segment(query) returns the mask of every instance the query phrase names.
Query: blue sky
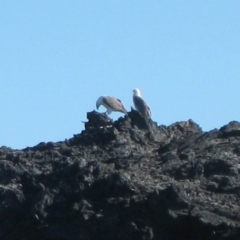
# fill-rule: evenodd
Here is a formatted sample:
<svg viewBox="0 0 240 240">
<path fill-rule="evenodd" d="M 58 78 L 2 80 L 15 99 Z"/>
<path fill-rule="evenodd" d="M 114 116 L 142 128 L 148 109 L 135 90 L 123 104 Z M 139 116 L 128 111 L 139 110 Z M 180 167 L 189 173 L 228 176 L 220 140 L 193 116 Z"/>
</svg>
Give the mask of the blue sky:
<svg viewBox="0 0 240 240">
<path fill-rule="evenodd" d="M 191 119 L 200 125 L 204 131 L 219 128 L 231 121 L 240 119 L 239 105 L 240 73 L 240 1 L 215 0 L 155 1 L 85 1 L 41 0 L 29 1 L 10 0 L 1 2 L 0 15 L 0 92 L 1 96 L 0 145 L 18 149 L 36 145 L 40 142 L 61 141 L 81 132 L 84 128 L 82 121 L 86 121 L 86 113 L 95 109 L 95 102 L 100 95 L 110 95 L 120 98 L 128 111 L 132 105 L 132 90 L 139 87 L 152 112 L 152 119 L 160 125 L 169 125 L 175 122 Z M 123 114 L 112 113 L 110 117 L 116 120 Z M 100 107 L 100 111 L 105 112 L 104 107 Z"/>
</svg>

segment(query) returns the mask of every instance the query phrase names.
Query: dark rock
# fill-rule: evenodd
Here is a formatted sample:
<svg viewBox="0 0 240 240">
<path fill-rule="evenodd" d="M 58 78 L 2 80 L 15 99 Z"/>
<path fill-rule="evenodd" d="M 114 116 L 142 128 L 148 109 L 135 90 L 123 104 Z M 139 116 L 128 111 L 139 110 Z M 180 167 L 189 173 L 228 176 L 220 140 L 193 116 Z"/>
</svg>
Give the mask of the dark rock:
<svg viewBox="0 0 240 240">
<path fill-rule="evenodd" d="M 136 111 L 132 111 L 114 122 L 107 116 L 94 111 L 87 113 L 88 122 L 85 123 L 85 130 L 62 142 L 52 143 L 40 143 L 32 148 L 28 147 L 22 150 L 15 150 L 4 146 L 0 148 L 0 239 L 8 240 L 21 239 L 55 239 L 60 240 L 121 239 L 152 240 L 156 239 L 171 240 L 175 239 L 186 240 L 195 239 L 200 240 L 204 239 L 211 240 L 239 239 L 240 233 L 240 182 L 239 178 L 240 168 L 240 123 L 232 122 L 219 129 L 205 132 L 192 120 L 178 122 L 168 126 L 159 126 L 153 121 L 146 122 Z"/>
<path fill-rule="evenodd" d="M 221 128 L 220 127 L 220 132 L 222 137 L 238 136 L 240 136 L 240 123 L 236 121 L 234 121 L 230 122 L 230 123 L 226 125 Z"/>
<path fill-rule="evenodd" d="M 85 122 L 85 129 L 87 130 L 91 130 L 91 129 L 95 130 L 96 128 L 111 127 L 112 127 L 113 123 L 112 121 L 106 114 L 100 113 L 94 110 L 95 111 L 89 112 L 87 114 L 88 122 Z"/>
</svg>

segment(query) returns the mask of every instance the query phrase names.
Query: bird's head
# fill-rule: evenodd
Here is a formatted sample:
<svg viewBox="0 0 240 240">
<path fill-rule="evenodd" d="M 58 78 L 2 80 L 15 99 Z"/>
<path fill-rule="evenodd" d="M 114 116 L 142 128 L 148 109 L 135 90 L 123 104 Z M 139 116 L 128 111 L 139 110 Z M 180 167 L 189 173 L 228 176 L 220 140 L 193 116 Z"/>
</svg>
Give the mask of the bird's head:
<svg viewBox="0 0 240 240">
<path fill-rule="evenodd" d="M 134 96 L 141 96 L 140 90 L 137 88 L 133 90 Z"/>
<path fill-rule="evenodd" d="M 101 104 L 102 106 L 103 96 L 101 96 L 101 98 L 100 96 L 96 102 L 96 108 L 98 109 Z"/>
</svg>

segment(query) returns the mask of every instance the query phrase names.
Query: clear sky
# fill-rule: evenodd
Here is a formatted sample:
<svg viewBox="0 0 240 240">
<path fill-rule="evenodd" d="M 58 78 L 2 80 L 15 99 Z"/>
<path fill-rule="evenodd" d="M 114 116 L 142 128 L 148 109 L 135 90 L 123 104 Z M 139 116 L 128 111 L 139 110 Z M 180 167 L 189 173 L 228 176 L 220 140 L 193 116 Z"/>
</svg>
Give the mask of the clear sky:
<svg viewBox="0 0 240 240">
<path fill-rule="evenodd" d="M 175 122 L 191 119 L 200 125 L 204 131 L 219 128 L 231 121 L 240 119 L 240 11 L 240 0 L 195 0 L 175 1 L 171 0 L 159 1 L 126 0 L 106 1 L 93 0 L 89 1 L 77 0 L 34 0 L 9 0 L 1 2 L 0 15 L 0 94 L 1 98 L 0 137 L 0 145 L 18 149 L 36 145 L 40 142 L 61 141 L 69 138 L 85 129 L 82 121 L 86 121 L 86 113 L 95 109 L 96 100 L 101 95 L 110 95 L 120 98 L 128 111 L 133 106 L 132 93 L 133 88 L 139 88 L 152 111 L 152 119 L 160 125 L 169 125 Z M 112 113 L 110 117 L 116 120 L 123 114 Z M 100 107 L 100 111 L 105 112 L 105 107 Z"/>
</svg>

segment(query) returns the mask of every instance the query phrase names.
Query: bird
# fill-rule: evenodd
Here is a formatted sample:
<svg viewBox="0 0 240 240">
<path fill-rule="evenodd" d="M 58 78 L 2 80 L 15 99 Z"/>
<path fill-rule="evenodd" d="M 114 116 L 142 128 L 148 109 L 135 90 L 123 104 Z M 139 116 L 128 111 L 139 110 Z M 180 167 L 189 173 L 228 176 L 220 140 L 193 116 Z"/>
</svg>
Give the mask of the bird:
<svg viewBox="0 0 240 240">
<path fill-rule="evenodd" d="M 145 120 L 148 125 L 150 118 L 151 120 L 151 111 L 148 105 L 143 99 L 141 95 L 140 90 L 136 88 L 136 89 L 133 90 L 133 101 L 135 108 Z"/>
<path fill-rule="evenodd" d="M 111 114 L 111 112 L 116 111 L 114 112 L 119 112 L 123 113 L 127 115 L 127 111 L 120 100 L 114 97 L 108 96 L 100 96 L 96 102 L 96 108 L 99 109 L 99 106 L 102 105 L 105 107 L 106 107 L 107 111 L 106 110 L 105 114 Z"/>
</svg>

